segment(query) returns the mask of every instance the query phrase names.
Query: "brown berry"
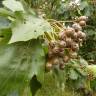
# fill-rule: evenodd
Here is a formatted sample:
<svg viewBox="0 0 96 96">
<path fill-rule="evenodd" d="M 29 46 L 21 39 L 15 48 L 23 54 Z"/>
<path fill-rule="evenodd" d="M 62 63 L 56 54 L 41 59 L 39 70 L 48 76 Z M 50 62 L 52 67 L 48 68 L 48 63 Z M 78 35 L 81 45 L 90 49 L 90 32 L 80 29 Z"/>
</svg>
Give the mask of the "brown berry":
<svg viewBox="0 0 96 96">
<path fill-rule="evenodd" d="M 84 33 L 82 33 L 82 39 L 85 40 L 86 38 L 86 34 Z"/>
<path fill-rule="evenodd" d="M 76 59 L 77 57 L 77 52 L 70 52 L 70 56 L 72 59 Z"/>
<path fill-rule="evenodd" d="M 73 35 L 72 39 L 77 39 L 77 34 L 76 31 Z"/>
<path fill-rule="evenodd" d="M 69 56 L 64 56 L 63 61 L 64 59 L 64 61 L 66 64 L 69 60 L 70 59 Z"/>
<path fill-rule="evenodd" d="M 60 50 L 58 46 L 55 46 L 52 50 L 53 53 L 55 54 L 59 53 Z"/>
<path fill-rule="evenodd" d="M 66 38 L 66 46 L 69 48 L 71 46 L 72 40 L 71 38 Z"/>
<path fill-rule="evenodd" d="M 80 26 L 86 26 L 86 21 L 81 21 L 79 22 Z"/>
<path fill-rule="evenodd" d="M 52 61 L 53 66 L 54 65 L 58 65 L 59 63 L 59 58 L 53 58 Z"/>
<path fill-rule="evenodd" d="M 64 64 L 60 64 L 59 67 L 61 70 L 64 70 L 65 66 Z"/>
<path fill-rule="evenodd" d="M 83 20 L 85 21 L 89 18 L 85 16 L 81 16 L 77 19 L 80 21 Z"/>
<path fill-rule="evenodd" d="M 65 66 L 63 59 L 64 58 L 59 58 L 59 63 L 60 61 L 59 67 L 62 71 L 63 70 Z"/>
<path fill-rule="evenodd" d="M 81 39 L 84 39 L 85 41 L 86 37 L 86 34 L 80 31 L 77 33 L 77 37 Z"/>
<path fill-rule="evenodd" d="M 82 43 L 83 41 L 83 39 L 79 39 L 81 38 L 78 39 L 79 43 Z"/>
<path fill-rule="evenodd" d="M 59 56 L 63 57 L 64 55 L 64 51 L 60 51 L 62 52 L 59 52 Z"/>
<path fill-rule="evenodd" d="M 59 35 L 59 39 L 61 40 L 65 40 L 66 37 L 65 32 L 60 32 Z"/>
<path fill-rule="evenodd" d="M 78 43 L 73 42 L 71 45 L 72 50 L 74 51 L 78 51 L 79 50 L 79 46 Z"/>
<path fill-rule="evenodd" d="M 76 31 L 72 28 L 70 27 L 66 29 L 65 33 L 67 36 L 68 37 L 72 37 L 75 32 Z"/>
<path fill-rule="evenodd" d="M 60 64 L 64 64 L 63 58 L 59 58 L 59 62 Z"/>
<path fill-rule="evenodd" d="M 50 47 L 53 48 L 55 47 L 56 43 L 56 41 L 52 40 L 49 44 Z"/>
<path fill-rule="evenodd" d="M 74 23 L 72 26 L 75 30 L 77 32 L 81 30 L 82 30 L 82 28 L 78 23 Z"/>
<path fill-rule="evenodd" d="M 62 40 L 62 41 L 59 42 L 59 46 L 62 48 L 66 47 L 66 42 Z"/>
<path fill-rule="evenodd" d="M 50 50 L 49 49 L 48 56 L 50 58 L 54 56 L 52 51 Z"/>
<path fill-rule="evenodd" d="M 47 62 L 46 66 L 46 70 L 49 71 L 52 69 L 52 63 L 48 62 Z"/>
</svg>

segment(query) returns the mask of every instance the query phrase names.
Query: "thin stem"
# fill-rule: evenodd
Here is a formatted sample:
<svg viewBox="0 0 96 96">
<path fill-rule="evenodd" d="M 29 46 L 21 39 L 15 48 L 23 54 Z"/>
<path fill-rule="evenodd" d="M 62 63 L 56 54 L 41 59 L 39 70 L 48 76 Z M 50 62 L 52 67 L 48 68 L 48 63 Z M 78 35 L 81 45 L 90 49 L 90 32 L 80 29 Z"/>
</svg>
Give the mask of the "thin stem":
<svg viewBox="0 0 96 96">
<path fill-rule="evenodd" d="M 71 20 L 63 21 L 58 21 L 54 19 L 47 19 L 47 21 L 52 21 L 64 23 L 67 22 L 75 22 L 75 20 Z"/>
<path fill-rule="evenodd" d="M 61 28 L 56 24 L 54 23 L 51 25 L 55 27 L 61 31 L 63 29 Z"/>
</svg>

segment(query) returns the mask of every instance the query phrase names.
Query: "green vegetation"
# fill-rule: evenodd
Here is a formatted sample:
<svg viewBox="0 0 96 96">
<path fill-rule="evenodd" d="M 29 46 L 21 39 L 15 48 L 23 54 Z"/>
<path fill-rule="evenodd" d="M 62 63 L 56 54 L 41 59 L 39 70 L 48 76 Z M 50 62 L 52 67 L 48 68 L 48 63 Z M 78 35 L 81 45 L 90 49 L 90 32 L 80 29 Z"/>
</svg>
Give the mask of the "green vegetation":
<svg viewBox="0 0 96 96">
<path fill-rule="evenodd" d="M 74 2 L 69 0 L 12 0 L 1 0 L 0 3 L 0 96 L 57 96 L 95 96 L 96 86 L 96 29 L 96 3 L 88 0 L 74 0 Z"/>
</svg>

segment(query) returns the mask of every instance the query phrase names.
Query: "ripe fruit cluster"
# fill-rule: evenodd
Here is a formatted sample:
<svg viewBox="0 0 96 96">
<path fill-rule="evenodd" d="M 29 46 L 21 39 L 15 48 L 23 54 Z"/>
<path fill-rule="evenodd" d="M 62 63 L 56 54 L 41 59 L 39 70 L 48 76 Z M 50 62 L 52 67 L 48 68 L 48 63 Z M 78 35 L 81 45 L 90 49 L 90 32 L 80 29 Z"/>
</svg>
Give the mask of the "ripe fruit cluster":
<svg viewBox="0 0 96 96">
<path fill-rule="evenodd" d="M 76 23 L 75 21 L 71 27 L 68 27 L 63 30 L 63 31 L 58 33 L 58 39 L 56 40 L 51 40 L 49 43 L 48 59 L 46 66 L 46 69 L 48 70 L 52 69 L 56 64 L 62 71 L 64 69 L 65 65 L 70 59 L 76 59 L 78 58 L 77 54 L 78 55 L 77 53 L 79 49 L 79 48 L 82 44 L 83 42 L 86 38 L 86 34 L 83 32 L 82 31 L 82 26 L 83 28 L 86 24 L 87 17 L 86 16 L 83 16 L 79 17 L 76 21 Z"/>
</svg>

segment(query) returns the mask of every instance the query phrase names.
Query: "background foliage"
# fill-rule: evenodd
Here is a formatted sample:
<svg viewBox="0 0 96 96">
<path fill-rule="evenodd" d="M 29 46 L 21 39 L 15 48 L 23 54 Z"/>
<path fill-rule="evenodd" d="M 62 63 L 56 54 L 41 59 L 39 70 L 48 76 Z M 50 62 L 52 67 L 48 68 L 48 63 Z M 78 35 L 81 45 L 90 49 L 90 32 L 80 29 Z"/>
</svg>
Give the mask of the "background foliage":
<svg viewBox="0 0 96 96">
<path fill-rule="evenodd" d="M 79 54 L 83 57 L 91 64 L 91 63 L 94 64 L 96 63 L 96 22 L 93 21 L 96 21 L 96 5 L 94 5 L 88 0 L 81 0 L 79 4 L 81 5 L 79 6 L 74 6 L 76 7 L 68 6 L 71 0 L 29 0 L 25 0 L 30 8 L 31 5 L 33 15 L 31 19 L 35 18 L 34 19 L 34 22 L 29 19 L 27 22 L 24 22 L 22 23 L 23 19 L 21 13 L 18 12 L 14 14 L 12 12 L 8 11 L 7 12 L 3 10 L 3 12 L 6 12 L 3 14 L 6 18 L 5 14 L 10 15 L 13 17 L 13 14 L 15 17 L 16 23 L 11 17 L 12 24 L 13 22 L 14 24 L 15 25 L 10 28 L 10 20 L 5 19 L 4 17 L 0 17 L 0 34 L 2 34 L 1 37 L 4 36 L 3 43 L 0 43 L 1 46 L 0 47 L 2 49 L 1 53 L 0 52 L 1 60 L 4 56 L 7 60 L 4 59 L 2 62 L 6 65 L 6 62 L 9 62 L 8 66 L 3 66 L 4 68 L 4 70 L 0 69 L 0 76 L 4 76 L 1 78 L 3 78 L 0 82 L 0 86 L 5 79 L 7 81 L 2 84 L 7 84 L 8 84 L 7 88 L 4 94 L 4 90 L 3 85 L 0 89 L 0 92 L 3 92 L 1 96 L 5 96 L 6 92 L 7 89 L 8 92 L 9 84 L 11 87 L 11 83 L 7 83 L 9 79 L 5 77 L 7 77 L 3 71 L 7 68 L 9 74 L 12 74 L 10 79 L 15 81 L 14 79 L 14 75 L 17 79 L 16 75 L 17 77 L 18 73 L 20 75 L 18 79 L 18 81 L 12 83 L 17 86 L 12 87 L 14 91 L 14 88 L 18 87 L 18 84 L 23 80 L 25 80 L 23 83 L 25 89 L 23 89 L 19 86 L 21 89 L 23 93 L 19 93 L 22 94 L 25 96 L 30 96 L 30 91 L 28 87 L 25 88 L 26 85 L 26 79 L 22 79 L 27 77 L 25 76 L 30 75 L 32 75 L 28 77 L 30 77 L 32 76 L 34 72 L 32 74 L 31 69 L 31 67 L 38 68 L 41 59 L 41 62 L 45 62 L 43 58 L 45 58 L 41 46 L 34 45 L 35 43 L 34 43 L 31 44 L 30 41 L 29 41 L 25 43 L 23 42 L 19 42 L 18 44 L 14 44 L 15 46 L 14 48 L 12 47 L 13 45 L 7 47 L 7 49 L 6 49 L 5 45 L 3 49 L 2 48 L 4 44 L 9 43 L 17 42 L 17 40 L 21 41 L 25 41 L 35 38 L 36 38 L 40 35 L 43 35 L 40 33 L 43 29 L 44 30 L 43 32 L 47 30 L 48 31 L 53 30 L 49 28 L 50 26 L 49 24 L 42 20 L 34 17 L 34 15 L 37 16 L 38 13 L 39 17 L 44 17 L 47 21 L 47 17 L 49 19 L 55 19 L 60 21 L 64 20 L 65 21 L 69 21 L 77 17 L 78 16 L 85 15 L 89 17 L 86 28 L 84 28 L 84 33 L 85 31 L 87 35 L 87 39 L 80 51 Z M 53 77 L 49 76 L 49 74 L 44 75 L 43 73 L 44 76 L 39 77 L 41 81 L 39 82 L 42 82 L 42 78 L 44 79 L 43 84 L 41 90 L 38 91 L 37 96 L 59 96 L 57 95 L 66 96 L 77 96 L 81 95 L 67 88 L 66 88 L 68 92 L 67 92 L 64 94 L 61 89 L 56 86 L 56 82 Z M 34 37 L 32 38 L 28 34 L 28 38 L 25 38 L 26 32 L 30 31 L 29 28 L 30 24 L 33 24 L 33 26 L 36 21 L 35 29 L 38 26 L 40 26 L 36 30 L 34 29 L 33 31 L 39 32 L 39 35 L 34 34 Z M 26 59 L 28 59 L 28 63 L 39 62 L 37 66 L 37 67 L 33 64 L 30 68 L 30 71 L 29 69 L 25 64 Z M 37 53 L 33 60 L 31 60 L 30 53 L 31 55 L 31 50 L 36 50 L 33 52 L 37 52 Z M 23 37 L 18 39 L 18 32 L 22 30 L 20 29 L 25 29 L 24 30 L 23 32 L 25 32 L 19 35 Z M 95 81 L 91 84 L 95 91 L 95 88 L 96 82 Z M 18 92 L 18 90 L 15 90 L 15 92 L 11 93 L 16 95 Z M 29 18 L 29 16 L 30 10 L 27 17 L 24 14 L 24 18 Z M 14 32 L 16 32 L 12 35 L 12 32 L 10 33 L 9 34 L 10 30 Z M 16 65 L 17 59 L 19 59 L 18 62 L 18 66 Z M 23 65 L 22 68 L 22 69 L 20 69 L 19 65 Z M 10 62 L 14 62 L 11 64 L 15 63 L 14 64 L 12 67 Z M 34 86 L 30 89 L 33 91 L 34 90 Z M 23 53 L 23 48 L 27 52 Z M 36 55 L 40 52 L 43 54 Z M 65 25 L 68 25 L 70 23 L 65 23 Z M 26 66 L 26 70 L 23 70 L 23 67 L 25 68 Z M 21 71 L 26 71 L 25 73 L 23 72 L 23 75 Z M 34 83 L 38 83 L 36 82 L 32 82 L 29 84 Z M 2 0 L 0 2 L 0 6 L 2 6 L 1 2 Z M 33 44 L 34 46 L 34 48 L 32 48 L 32 45 Z M 18 57 L 19 52 L 21 55 Z M 3 55 L 2 52 L 6 52 Z M 13 54 L 13 52 L 15 54 L 15 58 Z M 37 14 L 34 14 L 34 10 L 36 13 Z M 12 70 L 9 71 L 10 67 Z M 41 49 L 36 49 L 38 47 Z M 38 58 L 40 60 L 35 60 Z M 36 74 L 40 72 L 35 72 Z M 14 69 L 15 66 L 15 71 L 13 71 Z M 32 79 L 36 79 L 37 80 L 35 77 Z M 10 96 L 10 91 L 9 94 L 8 96 Z M 19 21 L 19 18 L 20 19 L 22 20 Z M 26 72 L 30 72 L 28 74 Z M 39 86 L 40 87 L 41 87 L 40 83 Z M 28 46 L 27 43 L 29 42 Z M 21 26 L 22 25 L 22 27 L 18 27 Z M 13 36 L 12 39 L 11 36 Z M 42 71 L 43 70 L 39 71 L 42 72 Z M 3 20 L 3 25 L 2 23 Z M 17 21 L 19 22 L 18 24 Z M 27 26 L 29 27 L 24 27 Z M 26 29 L 23 28 L 28 28 Z M 33 34 L 31 34 L 32 35 L 33 37 Z M 14 35 L 16 36 L 15 38 Z M 11 42 L 10 40 L 11 37 Z M 6 51 L 8 52 L 7 54 Z M 24 0 L 20 0 L 22 1 Z M 2 9 L 1 12 L 2 13 Z M 40 20 L 40 24 L 39 22 Z M 44 27 L 43 25 L 44 23 Z M 20 49 L 20 53 L 19 51 Z M 27 57 L 28 54 L 28 58 Z M 1 65 L 1 61 L 0 63 Z"/>
</svg>

